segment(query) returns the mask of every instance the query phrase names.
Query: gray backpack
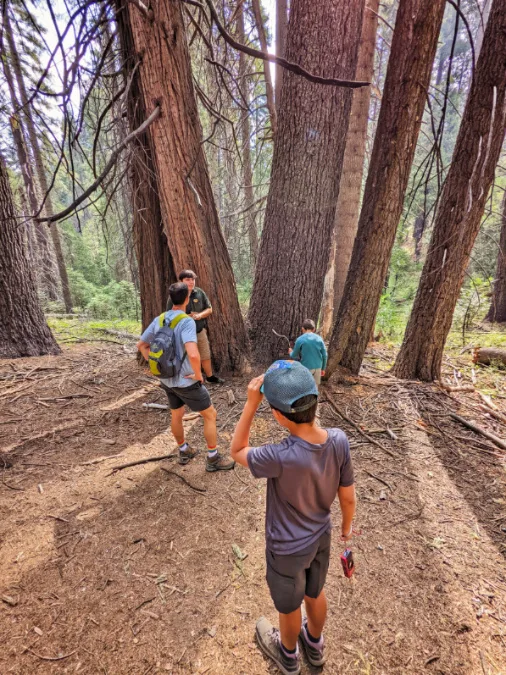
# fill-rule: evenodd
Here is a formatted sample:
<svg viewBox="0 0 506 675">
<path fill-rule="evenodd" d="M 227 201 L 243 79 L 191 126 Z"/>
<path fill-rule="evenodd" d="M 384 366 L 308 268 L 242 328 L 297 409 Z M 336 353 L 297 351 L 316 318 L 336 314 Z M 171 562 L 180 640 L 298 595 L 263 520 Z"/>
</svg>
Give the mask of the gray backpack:
<svg viewBox="0 0 506 675">
<path fill-rule="evenodd" d="M 159 318 L 159 330 L 156 332 L 154 340 L 150 346 L 149 359 L 148 361 L 151 373 L 156 376 L 162 378 L 171 378 L 175 377 L 180 373 L 182 365 L 186 357 L 186 351 L 182 359 L 179 357 L 177 348 L 175 330 L 176 326 L 183 320 L 189 318 L 187 314 L 183 313 L 179 314 L 167 325 L 165 322 L 166 313 L 162 313 Z"/>
</svg>

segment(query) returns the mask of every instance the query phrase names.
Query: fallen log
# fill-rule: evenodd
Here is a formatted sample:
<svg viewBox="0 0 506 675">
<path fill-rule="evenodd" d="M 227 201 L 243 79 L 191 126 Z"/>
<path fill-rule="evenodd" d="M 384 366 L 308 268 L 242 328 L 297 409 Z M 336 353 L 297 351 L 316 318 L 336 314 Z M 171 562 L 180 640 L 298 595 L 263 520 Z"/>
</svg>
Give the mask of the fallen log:
<svg viewBox="0 0 506 675">
<path fill-rule="evenodd" d="M 476 433 L 483 436 L 492 442 L 497 446 L 501 448 L 506 450 L 506 441 L 505 441 L 484 429 L 473 423 L 465 419 L 454 413 L 449 413 L 450 417 L 462 424 Z"/>
<path fill-rule="evenodd" d="M 139 341 L 140 337 L 137 335 L 124 331 L 119 331 L 111 329 L 103 328 L 96 328 L 97 331 L 101 332 L 121 338 L 130 340 L 135 341 Z"/>
<path fill-rule="evenodd" d="M 506 349 L 492 348 L 480 348 L 478 347 L 474 349 L 473 356 L 473 362 L 484 365 L 498 364 L 506 366 Z"/>
</svg>

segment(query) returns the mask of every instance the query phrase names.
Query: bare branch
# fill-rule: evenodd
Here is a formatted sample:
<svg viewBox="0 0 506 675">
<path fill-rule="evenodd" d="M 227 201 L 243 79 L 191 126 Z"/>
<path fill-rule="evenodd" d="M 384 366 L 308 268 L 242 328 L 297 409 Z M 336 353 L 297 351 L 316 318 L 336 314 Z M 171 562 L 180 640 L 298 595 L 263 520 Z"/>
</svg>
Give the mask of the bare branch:
<svg viewBox="0 0 506 675">
<path fill-rule="evenodd" d="M 88 189 L 78 197 L 74 201 L 71 205 L 62 211 L 49 217 L 37 218 L 37 222 L 54 222 L 62 220 L 75 211 L 76 207 L 86 200 L 104 180 L 115 165 L 121 153 L 128 144 L 142 134 L 159 116 L 161 112 L 160 107 L 156 106 L 150 116 L 135 130 L 126 137 L 114 151 L 104 169 L 100 175 Z"/>
<path fill-rule="evenodd" d="M 289 71 L 302 76 L 313 83 L 351 88 L 358 88 L 370 85 L 370 82 L 341 80 L 336 78 L 327 78 L 312 74 L 299 65 L 277 56 L 252 48 L 241 43 L 236 40 L 227 32 L 220 19 L 212 0 L 205 0 L 211 14 L 212 18 L 224 40 L 232 47 L 247 54 L 252 57 L 277 64 Z M 181 1 L 204 9 L 204 5 L 196 0 L 181 0 Z"/>
</svg>

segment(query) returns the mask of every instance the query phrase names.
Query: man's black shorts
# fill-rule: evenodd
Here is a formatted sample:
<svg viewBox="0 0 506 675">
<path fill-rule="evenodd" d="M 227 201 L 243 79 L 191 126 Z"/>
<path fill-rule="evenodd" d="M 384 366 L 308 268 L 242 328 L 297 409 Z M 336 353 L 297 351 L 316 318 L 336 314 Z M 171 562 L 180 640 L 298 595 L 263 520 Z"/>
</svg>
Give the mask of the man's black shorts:
<svg viewBox="0 0 506 675">
<path fill-rule="evenodd" d="M 305 595 L 311 598 L 317 598 L 323 589 L 328 571 L 330 555 L 331 537 L 330 532 L 324 534 L 309 548 L 291 555 L 280 555 L 266 549 L 267 572 L 266 578 L 273 602 L 278 612 L 285 614 L 291 613 L 300 607 Z"/>
<path fill-rule="evenodd" d="M 161 386 L 167 394 L 170 410 L 177 410 L 186 405 L 194 412 L 202 412 L 212 405 L 211 399 L 208 391 L 204 385 L 200 382 L 196 382 L 188 387 L 175 387 L 169 388 L 162 384 Z"/>
</svg>

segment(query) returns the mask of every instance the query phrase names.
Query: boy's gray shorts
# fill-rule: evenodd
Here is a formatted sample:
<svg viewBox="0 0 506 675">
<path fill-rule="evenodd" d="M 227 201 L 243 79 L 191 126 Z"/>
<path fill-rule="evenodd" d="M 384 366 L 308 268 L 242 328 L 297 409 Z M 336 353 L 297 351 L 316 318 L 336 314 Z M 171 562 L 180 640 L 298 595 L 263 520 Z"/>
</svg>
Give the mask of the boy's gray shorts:
<svg viewBox="0 0 506 675">
<path fill-rule="evenodd" d="M 291 613 L 300 607 L 305 595 L 311 598 L 317 598 L 323 589 L 325 583 L 329 565 L 331 540 L 330 532 L 323 535 L 309 548 L 291 555 L 285 555 L 275 554 L 267 548 L 266 553 L 267 569 L 266 578 L 273 602 L 278 612 L 285 614 Z"/>
</svg>

